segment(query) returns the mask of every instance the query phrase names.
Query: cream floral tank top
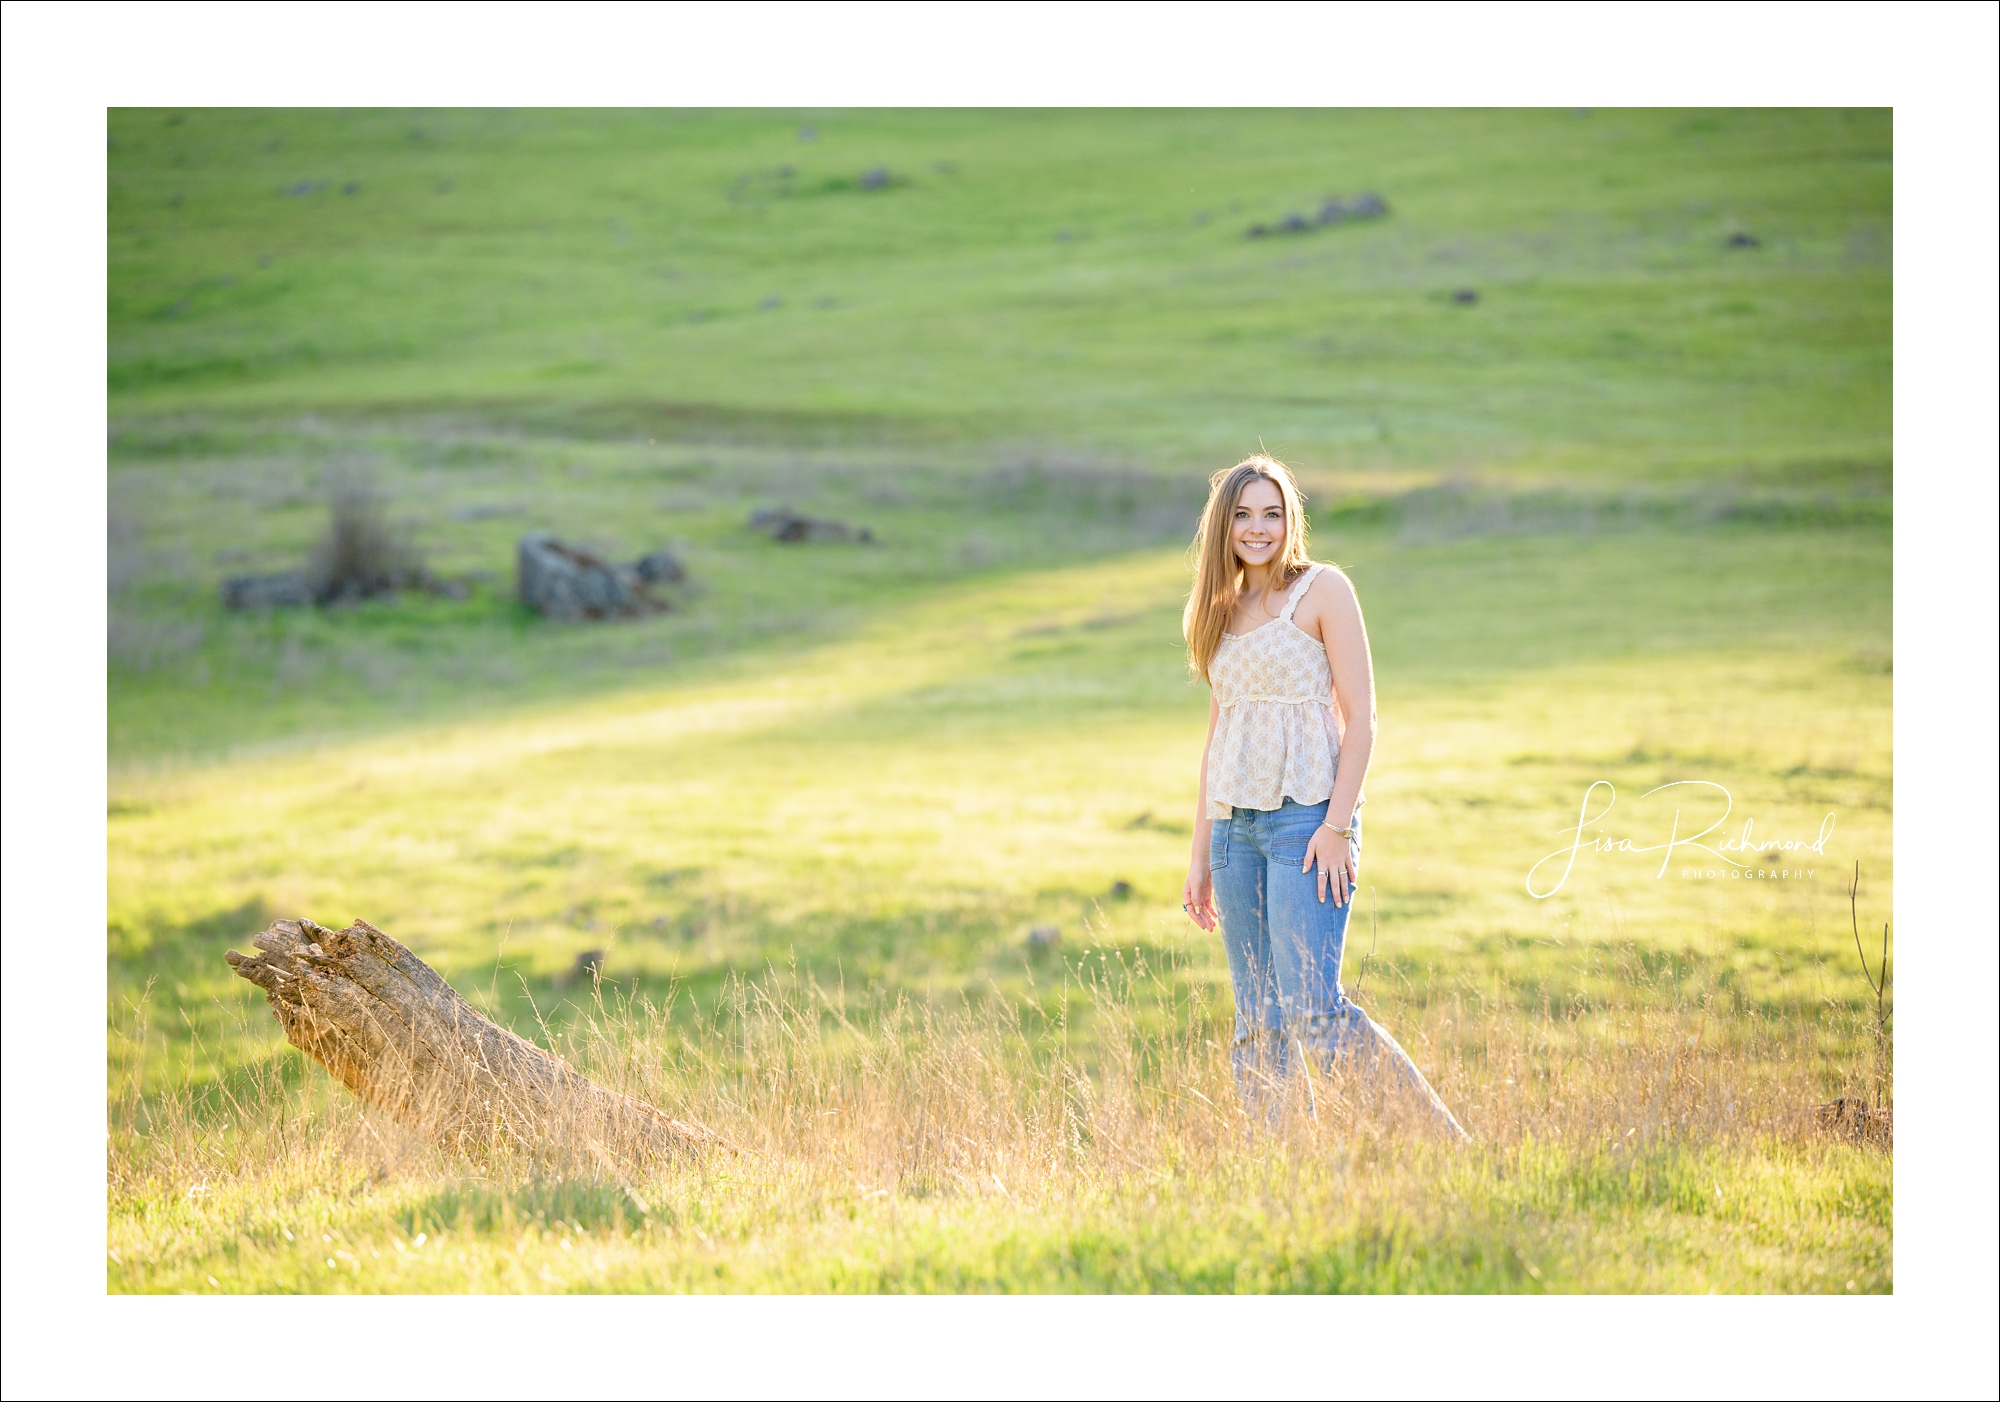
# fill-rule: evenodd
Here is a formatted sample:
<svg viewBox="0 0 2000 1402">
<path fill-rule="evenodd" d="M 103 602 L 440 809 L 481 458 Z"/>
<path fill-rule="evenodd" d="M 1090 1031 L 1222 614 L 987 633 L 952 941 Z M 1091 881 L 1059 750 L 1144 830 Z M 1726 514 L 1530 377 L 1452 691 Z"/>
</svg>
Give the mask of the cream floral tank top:
<svg viewBox="0 0 2000 1402">
<path fill-rule="evenodd" d="M 1313 565 L 1292 588 L 1280 617 L 1245 634 L 1225 633 L 1210 666 L 1210 681 L 1219 710 L 1207 764 L 1210 817 L 1227 820 L 1235 809 L 1276 810 L 1287 797 L 1306 805 L 1330 798 L 1340 743 L 1330 667 L 1324 646 L 1293 623 L 1293 613 L 1324 565 Z"/>
</svg>

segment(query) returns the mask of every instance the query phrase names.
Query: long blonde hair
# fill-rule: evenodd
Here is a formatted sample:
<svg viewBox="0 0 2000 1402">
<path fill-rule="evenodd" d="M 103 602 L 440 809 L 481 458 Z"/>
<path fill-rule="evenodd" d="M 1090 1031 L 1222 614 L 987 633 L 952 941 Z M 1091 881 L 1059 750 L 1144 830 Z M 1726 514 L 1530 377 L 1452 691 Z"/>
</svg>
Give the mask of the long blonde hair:
<svg viewBox="0 0 2000 1402">
<path fill-rule="evenodd" d="M 1292 583 L 1310 566 L 1307 519 L 1302 506 L 1302 495 L 1289 467 L 1261 452 L 1211 476 L 1210 492 L 1191 551 L 1195 575 L 1184 613 L 1183 627 L 1191 670 L 1207 682 L 1209 669 L 1243 585 L 1243 568 L 1231 544 L 1231 523 L 1242 492 L 1251 481 L 1262 478 L 1277 487 L 1284 506 L 1286 535 L 1282 553 L 1274 565 L 1274 578 L 1281 587 Z"/>
</svg>

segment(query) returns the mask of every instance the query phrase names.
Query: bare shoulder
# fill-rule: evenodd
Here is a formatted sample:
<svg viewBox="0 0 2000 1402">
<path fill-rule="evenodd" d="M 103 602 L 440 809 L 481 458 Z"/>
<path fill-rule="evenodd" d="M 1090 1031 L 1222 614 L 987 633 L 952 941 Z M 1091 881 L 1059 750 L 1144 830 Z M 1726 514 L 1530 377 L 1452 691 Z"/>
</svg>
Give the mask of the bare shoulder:
<svg viewBox="0 0 2000 1402">
<path fill-rule="evenodd" d="M 1312 581 L 1302 602 L 1302 607 L 1345 612 L 1358 607 L 1358 597 L 1350 579 L 1337 565 L 1322 563 Z"/>
<path fill-rule="evenodd" d="M 1362 627 L 1358 598 L 1348 576 L 1336 566 L 1326 563 L 1316 572 L 1295 614 L 1296 626 L 1309 635 L 1329 643 L 1336 637 L 1352 637 Z"/>
</svg>

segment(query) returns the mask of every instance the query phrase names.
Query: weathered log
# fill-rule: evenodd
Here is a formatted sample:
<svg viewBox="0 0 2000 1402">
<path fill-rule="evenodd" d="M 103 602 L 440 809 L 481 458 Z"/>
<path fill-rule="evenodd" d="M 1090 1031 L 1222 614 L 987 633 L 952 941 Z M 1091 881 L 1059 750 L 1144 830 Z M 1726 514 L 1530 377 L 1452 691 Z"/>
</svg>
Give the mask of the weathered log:
<svg viewBox="0 0 2000 1402">
<path fill-rule="evenodd" d="M 498 1146 L 518 1148 L 568 1147 L 597 1159 L 630 1164 L 663 1152 L 697 1149 L 721 1143 L 712 1131 L 591 1081 L 554 1055 L 485 1018 L 408 948 L 360 918 L 341 931 L 302 919 L 277 921 L 253 940 L 260 954 L 246 956 L 231 948 L 225 957 L 237 974 L 262 988 L 290 1043 L 315 1059 L 358 1096 L 451 1152 L 476 1152 Z"/>
</svg>

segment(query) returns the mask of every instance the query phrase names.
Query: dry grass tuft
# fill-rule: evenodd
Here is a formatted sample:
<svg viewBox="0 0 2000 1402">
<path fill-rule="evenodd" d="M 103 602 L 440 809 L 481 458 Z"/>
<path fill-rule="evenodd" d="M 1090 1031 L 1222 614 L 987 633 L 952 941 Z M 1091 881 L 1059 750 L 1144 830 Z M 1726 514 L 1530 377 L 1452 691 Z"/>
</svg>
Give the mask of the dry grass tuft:
<svg viewBox="0 0 2000 1402">
<path fill-rule="evenodd" d="M 596 1288 L 1686 1288 L 1612 1255 L 1593 1264 L 1609 1219 L 1691 1214 L 1721 1231 L 1738 1211 L 1804 1223 L 1818 1208 L 1790 1200 L 1792 1178 L 1828 1173 L 1826 1154 L 1864 1154 L 1811 1113 L 1822 1067 L 1810 1038 L 1752 1017 L 1726 1027 L 1701 1002 L 1596 1001 L 1525 1017 L 1463 995 L 1404 1010 L 1397 1029 L 1478 1142 L 1453 1149 L 1371 1099 L 1350 1077 L 1301 1079 L 1275 1126 L 1254 1122 L 1237 1106 L 1220 1005 L 1172 965 L 1114 960 L 1072 980 L 1070 1012 L 1051 1024 L 998 997 L 929 1005 L 900 995 L 860 999 L 787 970 L 733 983 L 722 1002 L 699 1013 L 595 987 L 584 1016 L 542 1040 L 599 1082 L 715 1128 L 741 1150 L 632 1166 L 552 1122 L 528 1142 L 450 1154 L 347 1097 L 289 1052 L 255 1061 L 237 1075 L 140 1099 L 141 1066 L 121 1066 L 109 1165 L 115 1200 L 232 1217 L 239 1236 L 265 1217 L 282 1226 L 337 1185 L 343 1203 L 386 1193 L 407 1229 L 526 1251 L 519 1222 L 538 1217 L 618 1245 Z M 1108 1234 L 1107 1278 L 1052 1247 L 1005 1265 L 1052 1223 Z M 165 1288 L 177 1259 L 220 1224 L 147 1233 L 151 1253 L 133 1288 Z M 1216 1277 L 1213 1256 L 1272 1248 L 1289 1264 L 1272 1278 Z M 691 1276 L 671 1242 L 728 1265 Z M 909 1246 L 913 1220 L 952 1245 Z M 1873 1287 L 1886 1286 L 1886 1160 L 1882 1160 L 1883 1268 Z M 1792 1263 L 1787 1288 L 1809 1288 L 1811 1267 Z M 877 1263 L 859 1277 L 843 1275 L 858 1253 Z M 384 1288 L 479 1288 L 446 1280 Z"/>
</svg>

